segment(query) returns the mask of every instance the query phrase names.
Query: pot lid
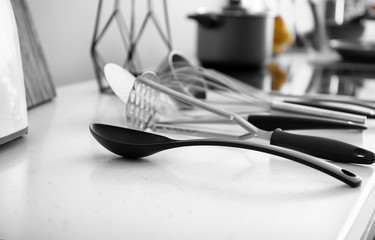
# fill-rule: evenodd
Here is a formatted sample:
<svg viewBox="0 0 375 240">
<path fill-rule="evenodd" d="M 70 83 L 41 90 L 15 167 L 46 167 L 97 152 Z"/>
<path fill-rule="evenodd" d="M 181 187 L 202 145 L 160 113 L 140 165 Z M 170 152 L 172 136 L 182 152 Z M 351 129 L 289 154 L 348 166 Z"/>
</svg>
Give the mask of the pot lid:
<svg viewBox="0 0 375 240">
<path fill-rule="evenodd" d="M 243 7 L 241 0 L 229 0 L 227 6 L 223 7 L 223 13 L 226 14 L 242 15 L 246 15 L 248 14 L 247 10 Z"/>
<path fill-rule="evenodd" d="M 197 15 L 200 17 L 208 16 L 213 17 L 211 16 L 222 17 L 275 17 L 274 13 L 270 11 L 250 12 L 243 6 L 241 0 L 228 0 L 228 4 L 227 5 L 223 7 L 221 12 L 213 12 L 204 10 L 201 8 L 197 11 L 195 16 Z M 195 15 L 191 15 L 189 16 L 193 16 Z"/>
</svg>

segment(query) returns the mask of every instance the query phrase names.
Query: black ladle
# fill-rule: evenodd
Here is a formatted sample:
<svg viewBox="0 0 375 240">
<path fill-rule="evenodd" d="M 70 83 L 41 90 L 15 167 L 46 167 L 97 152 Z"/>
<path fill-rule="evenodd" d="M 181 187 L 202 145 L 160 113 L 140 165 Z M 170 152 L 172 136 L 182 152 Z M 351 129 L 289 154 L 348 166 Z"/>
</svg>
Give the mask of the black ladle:
<svg viewBox="0 0 375 240">
<path fill-rule="evenodd" d="M 347 170 L 325 161 L 299 152 L 271 145 L 267 145 L 255 142 L 251 142 L 238 140 L 206 139 L 182 140 L 175 140 L 159 135 L 131 129 L 97 123 L 93 123 L 89 127 L 92 134 L 97 141 L 108 150 L 118 155 L 128 158 L 140 158 L 148 156 L 167 149 L 190 146 L 205 145 L 223 146 L 241 148 L 258 151 L 286 158 L 313 168 L 329 175 L 347 184 L 352 187 L 356 187 L 360 186 L 362 179 L 354 174 Z"/>
</svg>

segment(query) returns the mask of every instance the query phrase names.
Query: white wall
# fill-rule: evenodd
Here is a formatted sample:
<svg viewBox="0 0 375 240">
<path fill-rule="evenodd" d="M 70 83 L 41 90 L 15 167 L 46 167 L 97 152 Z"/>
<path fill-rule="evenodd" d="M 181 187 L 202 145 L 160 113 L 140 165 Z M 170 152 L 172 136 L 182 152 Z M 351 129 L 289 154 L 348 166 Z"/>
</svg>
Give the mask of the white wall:
<svg viewBox="0 0 375 240">
<path fill-rule="evenodd" d="M 92 79 L 95 77 L 90 56 L 90 46 L 92 38 L 97 8 L 99 0 L 27 0 L 42 46 L 46 58 L 54 81 L 56 85 L 62 85 L 74 82 Z M 196 31 L 197 24 L 191 20 L 187 19 L 187 14 L 192 13 L 201 6 L 216 10 L 220 9 L 226 1 L 222 0 L 191 0 L 187 1 L 177 0 L 168 1 L 169 16 L 171 28 L 173 45 L 174 49 L 181 51 L 189 58 L 195 57 Z M 144 37 L 142 44 L 143 51 L 142 56 L 145 51 L 148 57 L 141 59 L 145 68 L 152 68 L 158 64 L 165 54 L 164 49 L 157 45 L 158 44 L 151 29 Z M 119 47 L 114 44 L 104 47 L 110 57 L 108 60 L 117 60 L 123 57 Z M 109 14 L 114 1 L 104 0 L 105 8 Z M 137 6 L 144 9 L 146 5 L 147 0 L 136 0 Z M 163 0 L 154 0 L 155 9 L 162 4 Z M 123 0 L 122 4 L 125 8 L 131 1 L 129 0 Z M 155 28 L 150 24 L 149 29 Z M 159 21 L 163 19 L 161 14 Z"/>
<path fill-rule="evenodd" d="M 93 33 L 95 19 L 99 0 L 26 0 L 29 6 L 53 79 L 56 85 L 61 85 L 74 82 L 94 79 L 94 71 L 90 56 L 90 46 Z M 168 0 L 168 6 L 172 35 L 173 47 L 183 53 L 190 58 L 195 58 L 196 30 L 197 24 L 193 21 L 187 19 L 187 15 L 194 12 L 199 6 L 218 11 L 228 0 Z M 158 39 L 155 38 L 154 26 L 150 25 L 142 40 L 142 44 L 140 45 L 141 59 L 144 68 L 152 68 L 156 66 L 164 56 L 166 50 Z M 124 52 L 116 43 L 118 43 L 118 36 L 112 35 L 105 41 L 108 44 L 102 47 L 104 51 L 108 56 L 107 61 L 116 62 L 123 58 Z M 138 24 L 142 17 L 148 0 L 136 0 L 138 18 Z M 262 3 L 267 0 L 245 0 L 243 2 L 245 6 L 254 5 Z M 103 0 L 107 14 L 110 12 L 113 4 L 113 0 Z M 124 9 L 124 13 L 127 13 L 126 8 L 130 4 L 131 0 L 122 0 L 122 5 Z M 373 30 L 374 26 L 371 27 L 372 31 L 367 31 L 365 35 L 369 39 L 373 38 Z M 163 0 L 153 0 L 155 7 L 162 5 Z M 158 17 L 162 20 L 162 14 Z M 282 0 L 288 2 L 292 0 Z"/>
</svg>

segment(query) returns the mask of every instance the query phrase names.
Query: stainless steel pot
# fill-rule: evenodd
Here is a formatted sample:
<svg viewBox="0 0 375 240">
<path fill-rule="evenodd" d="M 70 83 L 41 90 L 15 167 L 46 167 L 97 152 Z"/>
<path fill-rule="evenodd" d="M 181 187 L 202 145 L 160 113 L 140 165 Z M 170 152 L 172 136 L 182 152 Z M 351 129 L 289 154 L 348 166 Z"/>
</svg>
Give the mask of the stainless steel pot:
<svg viewBox="0 0 375 240">
<path fill-rule="evenodd" d="M 212 67 L 259 67 L 263 65 L 266 60 L 272 56 L 273 52 L 274 16 L 265 13 L 253 14 L 249 14 L 242 6 L 240 1 L 230 0 L 228 6 L 224 7 L 221 13 L 197 13 L 189 15 L 188 18 L 195 19 L 198 23 L 197 56 L 202 65 Z"/>
</svg>

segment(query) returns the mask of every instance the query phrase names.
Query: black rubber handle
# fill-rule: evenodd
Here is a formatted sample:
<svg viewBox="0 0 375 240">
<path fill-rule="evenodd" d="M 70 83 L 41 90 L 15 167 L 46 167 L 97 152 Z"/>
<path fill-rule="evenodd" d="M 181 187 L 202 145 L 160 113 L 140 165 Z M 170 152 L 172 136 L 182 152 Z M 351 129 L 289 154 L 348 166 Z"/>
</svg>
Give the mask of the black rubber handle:
<svg viewBox="0 0 375 240">
<path fill-rule="evenodd" d="M 273 145 L 291 149 L 322 158 L 330 160 L 337 162 L 349 163 L 366 164 L 370 164 L 374 163 L 375 159 L 375 154 L 372 152 L 362 148 L 343 142 L 331 139 L 319 137 L 312 136 L 300 135 L 289 133 L 277 129 L 273 133 L 270 141 L 271 145 Z"/>
<path fill-rule="evenodd" d="M 353 129 L 364 130 L 368 127 L 364 126 L 366 125 L 349 122 L 339 120 L 318 118 L 318 117 L 293 116 L 273 115 L 249 115 L 247 119 L 249 122 L 262 129 L 268 131 L 272 131 L 278 128 L 285 130 L 308 129 Z"/>
</svg>

